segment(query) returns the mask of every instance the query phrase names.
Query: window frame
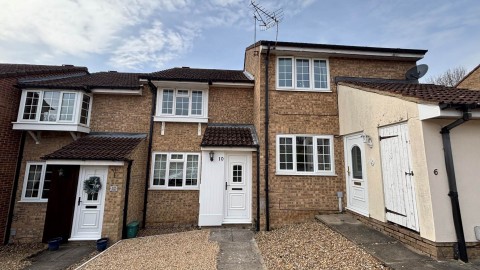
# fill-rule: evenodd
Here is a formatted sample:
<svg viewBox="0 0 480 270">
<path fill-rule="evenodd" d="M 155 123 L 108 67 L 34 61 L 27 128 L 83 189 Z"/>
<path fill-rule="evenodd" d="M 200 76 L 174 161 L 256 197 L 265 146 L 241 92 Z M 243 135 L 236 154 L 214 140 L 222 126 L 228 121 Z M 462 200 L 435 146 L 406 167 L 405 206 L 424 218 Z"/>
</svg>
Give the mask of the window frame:
<svg viewBox="0 0 480 270">
<path fill-rule="evenodd" d="M 334 135 L 327 135 L 305 134 L 277 134 L 276 137 L 276 175 L 307 175 L 332 176 L 336 176 L 335 169 L 334 142 L 333 139 L 334 139 Z M 313 143 L 313 162 L 314 168 L 313 172 L 309 172 L 297 171 L 297 162 L 296 137 L 312 137 Z M 293 167 L 291 170 L 285 169 L 280 169 L 280 138 L 292 138 L 292 155 Z M 317 139 L 329 139 L 330 153 L 330 158 L 331 170 L 318 170 L 318 148 Z"/>
<path fill-rule="evenodd" d="M 21 202 L 48 202 L 48 198 L 44 199 L 42 196 L 47 164 L 44 162 L 27 162 L 25 168 L 24 179 L 21 197 Z M 26 197 L 26 191 L 28 179 L 28 176 L 30 172 L 30 166 L 32 166 L 33 165 L 41 165 L 42 167 L 40 182 L 38 190 L 38 194 L 37 197 Z"/>
<path fill-rule="evenodd" d="M 200 185 L 201 173 L 201 153 L 195 152 L 153 152 L 151 157 L 152 159 L 149 188 L 151 190 L 199 190 Z M 168 180 L 171 162 L 179 162 L 179 161 L 183 162 L 183 174 L 182 185 L 181 187 L 175 186 L 168 186 Z M 155 161 L 156 155 L 167 155 L 165 173 L 165 185 L 154 185 L 154 179 Z M 186 185 L 187 177 L 188 160 L 188 156 L 198 156 L 197 181 L 196 185 Z M 183 155 L 182 159 L 172 159 L 172 155 Z"/>
<path fill-rule="evenodd" d="M 327 58 L 314 58 L 306 57 L 282 56 L 278 56 L 276 60 L 276 72 L 275 76 L 276 84 L 276 90 L 291 91 L 321 92 L 331 92 L 330 80 L 330 76 L 329 59 Z M 283 87 L 279 85 L 279 65 L 280 59 L 292 59 L 292 87 Z M 297 87 L 297 66 L 296 64 L 297 60 L 308 60 L 309 64 L 309 83 L 310 87 Z M 314 65 L 314 61 L 325 61 L 327 74 L 326 73 L 327 81 L 326 79 L 327 84 L 327 88 L 316 88 L 315 85 Z"/>
<path fill-rule="evenodd" d="M 17 123 L 26 123 L 43 125 L 68 124 L 75 124 L 83 126 L 88 127 L 90 126 L 91 114 L 93 98 L 92 95 L 85 93 L 77 91 L 65 90 L 43 89 L 30 89 L 28 90 L 23 90 L 18 113 L 17 119 Z M 57 112 L 55 121 L 41 121 L 41 109 L 45 93 L 46 92 L 59 92 L 59 100 Z M 36 107 L 36 113 L 34 119 L 23 119 L 26 104 L 27 96 L 31 92 L 35 93 L 39 93 L 39 101 Z M 63 103 L 63 98 L 64 94 L 75 94 L 75 99 L 73 105 L 73 114 L 71 120 L 60 120 L 61 111 Z M 89 96 L 89 110 L 88 115 L 87 124 L 80 123 L 81 112 L 82 106 L 83 96 Z"/>
<path fill-rule="evenodd" d="M 155 121 L 170 122 L 199 122 L 204 123 L 208 122 L 208 90 L 200 88 L 178 87 L 164 87 L 158 89 L 157 96 L 157 103 L 155 117 Z M 178 91 L 188 91 L 188 95 L 183 96 L 185 97 L 188 96 L 188 115 L 176 115 Z M 162 113 L 163 107 L 163 95 L 165 90 L 173 90 L 173 101 L 171 113 Z M 192 114 L 193 92 L 202 92 L 201 110 L 201 114 Z"/>
</svg>

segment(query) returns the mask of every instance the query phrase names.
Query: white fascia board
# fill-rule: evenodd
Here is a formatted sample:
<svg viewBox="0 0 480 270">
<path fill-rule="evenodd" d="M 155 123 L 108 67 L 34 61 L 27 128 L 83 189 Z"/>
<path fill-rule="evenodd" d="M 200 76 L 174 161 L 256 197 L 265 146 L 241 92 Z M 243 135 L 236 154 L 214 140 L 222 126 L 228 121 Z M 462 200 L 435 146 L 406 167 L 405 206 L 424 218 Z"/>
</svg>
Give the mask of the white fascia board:
<svg viewBox="0 0 480 270">
<path fill-rule="evenodd" d="M 89 133 L 91 128 L 76 124 L 54 123 L 45 124 L 37 123 L 31 123 L 13 122 L 13 127 L 12 129 L 16 130 L 20 130 L 43 131 L 71 131 L 76 132 Z"/>
<path fill-rule="evenodd" d="M 424 58 L 424 54 L 402 53 L 396 53 L 373 51 L 346 50 L 325 49 L 315 48 L 284 47 L 278 46 L 275 47 L 275 51 L 283 52 L 300 53 L 320 53 L 332 55 L 359 55 L 363 56 L 386 57 L 410 58 L 419 59 Z"/>
<path fill-rule="evenodd" d="M 160 116 L 154 116 L 154 121 L 157 122 L 173 122 L 192 123 L 208 123 L 208 118 L 203 118 L 183 117 L 176 117 L 172 116 L 168 117 Z"/>
<path fill-rule="evenodd" d="M 446 118 L 458 118 L 462 117 L 462 112 L 454 109 L 446 109 L 442 110 L 438 105 L 426 104 L 418 104 L 419 118 L 421 120 L 433 119 Z M 475 119 L 480 119 L 480 112 L 476 111 L 478 112 L 472 112 L 472 118 Z"/>
<path fill-rule="evenodd" d="M 201 147 L 201 151 L 224 151 L 229 152 L 227 151 L 240 152 L 255 152 L 258 150 L 254 147 L 217 147 L 209 146 L 207 147 Z"/>
<path fill-rule="evenodd" d="M 156 87 L 160 89 L 167 88 L 175 88 L 179 89 L 186 88 L 184 89 L 203 90 L 208 90 L 209 86 L 210 85 L 206 82 L 197 82 L 177 81 L 152 81 L 152 82 Z"/>
<path fill-rule="evenodd" d="M 212 86 L 217 86 L 233 88 L 252 88 L 254 87 L 254 83 L 236 83 L 218 82 L 214 82 L 213 81 Z"/>
<path fill-rule="evenodd" d="M 46 163 L 48 165 L 73 165 L 94 166 L 121 166 L 125 165 L 125 161 L 114 161 L 94 160 L 47 160 Z"/>
<path fill-rule="evenodd" d="M 97 89 L 93 89 L 90 91 L 94 94 L 106 94 L 125 95 L 142 95 L 142 89 L 131 90 L 123 89 L 105 89 L 95 88 Z"/>
</svg>

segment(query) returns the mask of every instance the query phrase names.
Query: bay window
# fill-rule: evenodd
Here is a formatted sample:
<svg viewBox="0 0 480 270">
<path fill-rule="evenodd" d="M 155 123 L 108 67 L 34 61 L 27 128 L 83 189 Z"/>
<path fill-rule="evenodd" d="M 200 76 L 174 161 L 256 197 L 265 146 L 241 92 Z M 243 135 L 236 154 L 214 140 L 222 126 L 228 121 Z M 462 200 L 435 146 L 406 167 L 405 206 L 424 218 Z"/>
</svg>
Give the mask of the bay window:
<svg viewBox="0 0 480 270">
<path fill-rule="evenodd" d="M 312 91 L 330 91 L 329 86 L 329 81 L 328 60 L 324 59 L 284 57 L 277 57 L 277 70 L 276 74 L 277 88 L 279 90 L 289 90 Z"/>
<path fill-rule="evenodd" d="M 278 135 L 276 141 L 277 149 L 276 161 L 277 159 L 277 174 L 291 174 L 324 175 L 334 175 L 333 136 L 329 135 Z"/>
<path fill-rule="evenodd" d="M 151 187 L 153 189 L 197 189 L 199 184 L 199 176 L 200 154 L 194 153 L 154 153 L 153 157 Z"/>
</svg>

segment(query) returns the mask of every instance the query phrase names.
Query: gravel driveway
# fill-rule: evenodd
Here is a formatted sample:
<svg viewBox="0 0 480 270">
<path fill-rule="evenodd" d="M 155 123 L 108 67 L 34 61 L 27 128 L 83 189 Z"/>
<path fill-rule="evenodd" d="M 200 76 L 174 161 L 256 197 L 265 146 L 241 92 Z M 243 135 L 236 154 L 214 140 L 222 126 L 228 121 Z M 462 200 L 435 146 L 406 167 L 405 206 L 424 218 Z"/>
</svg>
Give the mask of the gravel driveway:
<svg viewBox="0 0 480 270">
<path fill-rule="evenodd" d="M 339 234 L 333 231 L 321 223 L 315 222 L 286 226 L 279 229 L 268 232 L 261 232 L 257 234 L 255 238 L 263 257 L 263 259 L 268 269 L 389 269 L 363 250 Z"/>
<path fill-rule="evenodd" d="M 216 269 L 216 259 L 219 248 L 217 243 L 208 241 L 210 230 L 197 230 L 185 232 L 144 237 L 126 240 L 119 243 L 104 252 L 81 268 L 82 270 L 91 269 L 123 269 L 121 270 L 133 269 Z"/>
<path fill-rule="evenodd" d="M 11 244 L 3 246 L 0 246 L 0 270 L 8 269 L 9 270 L 23 269 L 23 268 L 28 266 L 32 263 L 27 259 L 34 254 L 46 249 L 47 245 L 40 243 L 27 243 L 23 244 Z"/>
</svg>

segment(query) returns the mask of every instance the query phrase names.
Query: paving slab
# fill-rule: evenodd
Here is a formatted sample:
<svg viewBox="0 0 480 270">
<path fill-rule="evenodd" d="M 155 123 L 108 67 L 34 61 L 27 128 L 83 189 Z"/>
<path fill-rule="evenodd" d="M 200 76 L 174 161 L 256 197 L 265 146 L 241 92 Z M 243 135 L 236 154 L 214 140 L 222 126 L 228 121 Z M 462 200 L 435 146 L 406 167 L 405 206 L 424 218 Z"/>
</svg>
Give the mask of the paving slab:
<svg viewBox="0 0 480 270">
<path fill-rule="evenodd" d="M 211 229 L 210 240 L 218 242 L 220 249 L 217 261 L 217 269 L 250 269 L 254 270 L 259 269 L 265 269 L 258 248 L 254 239 L 254 234 L 251 230 L 235 228 L 216 228 Z"/>
<path fill-rule="evenodd" d="M 330 215 L 317 215 L 316 219 L 328 226 L 359 246 L 372 255 L 393 269 L 436 269 L 445 270 L 449 269 L 454 270 L 480 270 L 480 260 L 474 260 L 469 263 L 464 263 L 460 261 L 453 260 L 443 261 L 437 261 L 425 255 L 419 253 L 415 251 L 393 238 L 369 227 L 362 223 L 353 216 L 349 214 L 334 214 Z"/>
<path fill-rule="evenodd" d="M 58 250 L 54 251 L 46 250 L 38 254 L 31 259 L 32 264 L 25 269 L 46 270 L 57 270 L 64 269 L 69 266 L 79 261 L 84 257 L 96 250 L 95 242 L 81 245 L 75 244 L 61 244 Z"/>
</svg>

